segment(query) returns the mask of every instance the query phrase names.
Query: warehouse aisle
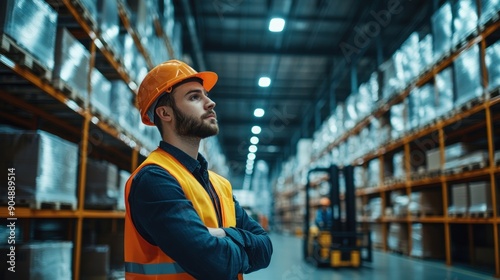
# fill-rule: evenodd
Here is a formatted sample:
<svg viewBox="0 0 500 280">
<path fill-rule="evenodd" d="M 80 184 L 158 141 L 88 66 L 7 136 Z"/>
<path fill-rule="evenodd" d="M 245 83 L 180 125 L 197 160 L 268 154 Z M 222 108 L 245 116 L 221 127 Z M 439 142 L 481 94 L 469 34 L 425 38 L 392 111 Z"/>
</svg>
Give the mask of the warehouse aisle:
<svg viewBox="0 0 500 280">
<path fill-rule="evenodd" d="M 454 267 L 448 267 L 443 264 L 407 258 L 391 254 L 374 251 L 374 262 L 360 269 L 344 268 L 339 269 L 327 268 L 317 268 L 302 261 L 302 240 L 296 237 L 275 234 L 271 234 L 274 248 L 273 258 L 270 265 L 267 269 L 255 272 L 244 276 L 246 280 L 327 280 L 350 279 L 403 280 L 426 280 L 430 279 L 455 280 L 467 280 L 494 279 L 492 277 L 468 271 Z"/>
</svg>

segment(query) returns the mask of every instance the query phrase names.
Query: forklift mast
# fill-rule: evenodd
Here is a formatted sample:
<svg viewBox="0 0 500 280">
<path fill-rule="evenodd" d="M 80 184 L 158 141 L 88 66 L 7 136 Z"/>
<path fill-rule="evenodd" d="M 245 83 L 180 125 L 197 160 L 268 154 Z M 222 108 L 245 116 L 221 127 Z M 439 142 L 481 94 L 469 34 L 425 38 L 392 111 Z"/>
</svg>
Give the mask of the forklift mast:
<svg viewBox="0 0 500 280">
<path fill-rule="evenodd" d="M 358 239 L 363 233 L 357 232 L 356 209 L 356 204 L 354 180 L 354 167 L 350 165 L 344 166 L 340 168 L 336 165 L 332 165 L 326 168 L 315 168 L 310 170 L 307 175 L 307 182 L 305 190 L 305 203 L 304 234 L 304 257 L 308 259 L 308 241 L 310 237 L 310 220 L 311 216 L 310 193 L 311 186 L 310 175 L 319 172 L 328 174 L 328 180 L 330 187 L 328 195 L 330 202 L 330 206 L 333 219 L 329 231 L 331 236 L 332 248 L 352 248 L 359 247 Z M 363 260 L 368 261 L 372 261 L 371 243 L 371 239 L 368 232 L 367 240 L 368 246 L 366 255 Z M 345 184 L 344 199 L 341 199 L 340 184 L 341 177 L 343 177 Z M 344 203 L 346 213 L 342 213 L 341 203 Z"/>
</svg>

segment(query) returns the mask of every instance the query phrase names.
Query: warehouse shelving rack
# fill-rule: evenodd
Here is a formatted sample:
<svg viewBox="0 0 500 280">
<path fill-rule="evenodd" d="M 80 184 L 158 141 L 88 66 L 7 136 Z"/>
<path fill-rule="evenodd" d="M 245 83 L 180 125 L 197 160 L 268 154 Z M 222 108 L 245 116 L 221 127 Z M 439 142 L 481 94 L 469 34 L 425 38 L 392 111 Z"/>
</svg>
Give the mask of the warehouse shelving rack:
<svg viewBox="0 0 500 280">
<path fill-rule="evenodd" d="M 480 98 L 475 99 L 420 128 L 411 131 L 397 139 L 388 142 L 354 160 L 350 164 L 366 168 L 369 161 L 379 159 L 379 186 L 367 186 L 357 189 L 356 196 L 361 205 L 357 205 L 360 213 L 371 198 L 380 198 L 382 207 L 381 216 L 377 218 L 369 216 L 359 216 L 358 220 L 364 229 L 370 229 L 372 225 L 381 226 L 382 245 L 381 249 L 389 251 L 388 240 L 390 224 L 399 224 L 406 228 L 409 236 L 407 246 L 397 252 L 410 255 L 412 247 L 412 224 L 421 223 L 425 227 L 430 226 L 441 227 L 443 231 L 443 242 L 444 260 L 447 265 L 464 264 L 474 264 L 475 253 L 474 249 L 480 235 L 486 228 L 488 239 L 486 246 L 492 247 L 494 254 L 493 274 L 500 278 L 500 189 L 500 162 L 495 157 L 495 151 L 498 147 L 500 127 L 500 89 L 496 88 Z M 359 134 L 363 128 L 368 127 L 373 119 L 383 118 L 389 111 L 391 107 L 405 100 L 413 89 L 434 81 L 437 74 L 448 67 L 466 50 L 477 44 L 480 48 L 481 82 L 483 88 L 488 88 L 488 78 L 486 74 L 485 53 L 488 38 L 493 35 L 497 37 L 500 30 L 500 21 L 496 15 L 487 25 L 482 26 L 449 54 L 422 73 L 402 91 L 382 103 L 367 117 L 357 122 L 354 127 L 333 141 L 312 159 L 311 165 L 316 166 L 318 161 L 330 157 L 333 149 L 346 142 L 351 137 Z M 432 140 L 433 146 L 428 148 L 439 148 L 441 168 L 444 164 L 444 148 L 448 142 L 457 142 L 462 137 L 469 139 L 481 137 L 487 140 L 488 162 L 480 166 L 469 166 L 452 172 L 424 173 L 416 171 L 413 157 L 416 150 L 425 156 L 426 147 L 418 149 L 417 143 L 428 143 Z M 450 202 L 450 185 L 456 183 L 470 182 L 476 180 L 483 180 L 490 183 L 492 210 L 481 215 L 454 215 L 447 213 Z M 413 213 L 409 212 L 402 216 L 397 216 L 383 213 L 389 202 L 391 193 L 398 191 L 409 196 L 416 191 L 420 192 L 435 191 L 439 194 L 441 202 L 438 213 Z M 295 171 L 292 176 L 284 178 L 285 191 L 276 191 L 278 222 L 283 222 L 282 227 L 286 230 L 291 231 L 300 226 L 301 212 L 305 206 L 300 203 L 293 203 L 294 198 L 302 194 L 303 190 L 296 177 L 305 170 Z M 390 166 L 389 162 L 394 152 L 403 152 L 405 177 L 398 180 L 390 177 Z M 459 249 L 452 243 L 457 238 L 469 245 L 465 254 L 473 258 L 466 260 L 455 260 L 452 252 Z"/>
<path fill-rule="evenodd" d="M 115 164 L 122 170 L 133 171 L 145 157 L 146 150 L 140 141 L 115 124 L 92 113 L 88 103 L 78 102 L 67 89 L 61 88 L 51 83 L 44 74 L 44 69 L 26 67 L 19 57 L 31 56 L 28 52 L 23 52 L 21 47 L 12 52 L 3 49 L 0 58 L 0 70 L 2 74 L 0 95 L 3 105 L 0 111 L 0 119 L 2 123 L 25 129 L 42 129 L 79 145 L 79 163 L 77 193 L 77 210 L 61 209 L 54 207 L 47 209 L 34 209 L 16 206 L 15 215 L 19 223 L 28 228 L 34 219 L 62 219 L 70 221 L 67 231 L 69 240 L 73 241 L 73 279 L 80 280 L 82 241 L 89 232 L 85 232 L 85 222 L 91 220 L 110 220 L 112 231 L 118 234 L 123 232 L 123 219 L 126 213 L 116 210 L 90 210 L 84 208 L 86 179 L 86 164 L 89 156 L 100 158 Z M 126 71 L 121 60 L 100 34 L 85 8 L 79 0 L 55 0 L 47 2 L 62 16 L 74 23 L 72 33 L 88 47 L 91 56 L 89 69 L 93 69 L 98 63 L 107 65 L 111 72 L 107 74 L 114 78 L 123 80 L 135 95 L 137 84 Z M 132 37 L 140 53 L 145 59 L 150 70 L 153 64 L 146 49 L 141 43 L 140 36 L 131 24 L 130 16 L 124 6 L 123 0 L 117 0 L 119 16 L 123 27 Z M 152 13 L 156 35 L 162 39 L 170 57 L 175 57 L 171 40 L 162 29 L 158 13 Z M 0 217 L 5 218 L 10 217 L 6 207 L 0 207 Z M 30 237 L 25 233 L 21 238 L 26 241 Z M 90 72 L 86 78 L 90 81 Z M 89 96 L 91 91 L 90 85 L 88 90 Z"/>
</svg>

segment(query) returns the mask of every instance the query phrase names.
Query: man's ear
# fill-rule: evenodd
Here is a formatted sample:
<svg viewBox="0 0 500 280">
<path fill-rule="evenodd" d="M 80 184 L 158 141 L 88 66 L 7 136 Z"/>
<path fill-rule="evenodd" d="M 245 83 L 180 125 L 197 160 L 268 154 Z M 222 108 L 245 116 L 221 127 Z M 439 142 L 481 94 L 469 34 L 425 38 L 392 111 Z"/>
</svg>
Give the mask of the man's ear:
<svg viewBox="0 0 500 280">
<path fill-rule="evenodd" d="M 156 117 L 159 117 L 161 120 L 166 121 L 168 122 L 172 120 L 172 110 L 170 107 L 166 106 L 159 106 L 155 111 L 157 115 Z"/>
</svg>

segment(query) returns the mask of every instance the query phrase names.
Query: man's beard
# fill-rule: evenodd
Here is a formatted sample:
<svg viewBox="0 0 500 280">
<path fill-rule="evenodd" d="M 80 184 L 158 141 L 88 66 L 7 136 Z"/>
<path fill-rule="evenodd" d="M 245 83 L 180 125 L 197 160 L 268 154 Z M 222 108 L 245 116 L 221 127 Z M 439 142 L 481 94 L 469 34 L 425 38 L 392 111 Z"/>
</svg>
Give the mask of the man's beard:
<svg viewBox="0 0 500 280">
<path fill-rule="evenodd" d="M 217 123 L 214 125 L 210 125 L 204 122 L 204 117 L 205 115 L 200 118 L 197 118 L 183 114 L 174 104 L 173 108 L 173 112 L 175 117 L 176 123 L 176 127 L 177 133 L 181 136 L 205 138 L 212 136 L 217 135 L 219 130 Z"/>
</svg>

